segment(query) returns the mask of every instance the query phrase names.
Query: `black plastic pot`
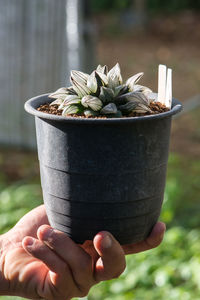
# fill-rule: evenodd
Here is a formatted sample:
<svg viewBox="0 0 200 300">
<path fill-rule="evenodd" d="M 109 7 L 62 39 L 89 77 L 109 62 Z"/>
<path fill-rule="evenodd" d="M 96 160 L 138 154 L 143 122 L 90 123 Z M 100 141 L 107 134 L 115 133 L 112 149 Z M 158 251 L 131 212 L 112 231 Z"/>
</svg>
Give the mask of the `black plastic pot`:
<svg viewBox="0 0 200 300">
<path fill-rule="evenodd" d="M 172 116 L 180 111 L 182 106 L 177 100 L 173 100 L 173 106 L 171 111 L 160 114 L 141 117 L 113 119 L 90 119 L 55 116 L 37 111 L 36 108 L 40 105 L 51 101 L 47 95 L 41 95 L 26 102 L 25 107 L 26 111 L 35 116 L 39 160 L 44 201 L 51 226 L 66 233 L 75 241 L 79 243 L 93 239 L 94 235 L 100 231 L 105 230 L 110 231 L 121 244 L 134 243 L 145 239 L 158 219 L 160 214 L 165 186 L 169 144 L 171 121 Z"/>
</svg>

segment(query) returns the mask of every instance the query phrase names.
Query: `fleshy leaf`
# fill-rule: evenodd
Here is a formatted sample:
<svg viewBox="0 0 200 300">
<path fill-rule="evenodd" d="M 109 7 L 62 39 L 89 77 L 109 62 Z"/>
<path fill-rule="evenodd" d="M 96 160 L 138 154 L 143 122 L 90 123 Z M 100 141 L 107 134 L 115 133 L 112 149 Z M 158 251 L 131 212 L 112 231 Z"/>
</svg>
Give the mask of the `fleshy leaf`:
<svg viewBox="0 0 200 300">
<path fill-rule="evenodd" d="M 87 86 L 86 84 L 80 83 L 72 79 L 71 79 L 73 86 L 73 88 L 79 97 L 82 97 L 91 93 L 91 91 Z"/>
<path fill-rule="evenodd" d="M 50 103 L 50 107 L 52 105 L 60 105 L 64 102 L 62 98 L 59 98 Z"/>
<path fill-rule="evenodd" d="M 128 92 L 128 87 L 125 85 L 120 85 L 114 88 L 114 96 L 117 97 L 123 94 Z"/>
<path fill-rule="evenodd" d="M 64 107 L 66 105 L 74 104 L 78 104 L 82 101 L 81 100 L 77 95 L 67 95 L 67 96 L 63 102 Z"/>
<path fill-rule="evenodd" d="M 115 104 L 114 103 L 110 103 L 108 104 L 101 109 L 100 113 L 103 114 L 116 114 L 117 112 L 117 108 Z"/>
<path fill-rule="evenodd" d="M 104 66 L 98 65 L 96 69 L 97 72 L 107 75 L 108 71 L 108 68 L 105 64 Z"/>
<path fill-rule="evenodd" d="M 87 86 L 87 82 L 89 75 L 85 73 L 78 71 L 73 70 L 72 72 L 71 70 L 71 77 L 70 79 L 73 86 L 73 90 L 79 95 L 77 96 L 83 97 L 83 96 L 91 93 L 91 91 Z"/>
<path fill-rule="evenodd" d="M 108 85 L 110 88 L 114 88 L 122 84 L 122 79 L 120 67 L 118 63 L 108 72 L 107 76 L 108 78 Z"/>
<path fill-rule="evenodd" d="M 85 96 L 81 99 L 81 103 L 84 107 L 88 108 L 88 107 L 95 111 L 99 111 L 102 107 L 103 104 L 102 101 L 98 98 L 94 96 L 88 95 L 86 96 Z"/>
<path fill-rule="evenodd" d="M 150 108 L 146 105 L 139 103 L 135 109 L 134 111 L 138 113 L 141 113 L 152 112 Z"/>
<path fill-rule="evenodd" d="M 71 79 L 72 79 L 80 83 L 84 83 L 86 84 L 87 82 L 87 78 L 88 80 L 89 75 L 80 71 L 72 70 L 71 73 Z"/>
<path fill-rule="evenodd" d="M 74 105 L 70 105 L 66 106 L 63 110 L 62 115 L 65 116 L 73 114 L 76 114 L 80 112 L 80 110 L 78 106 Z"/>
<path fill-rule="evenodd" d="M 108 85 L 108 79 L 106 75 L 100 72 L 94 72 L 97 74 L 101 81 L 101 86 L 104 85 L 102 86 Z"/>
<path fill-rule="evenodd" d="M 55 99 L 60 98 L 64 100 L 64 99 L 68 93 L 68 89 L 64 87 L 63 87 L 61 88 L 60 88 L 54 92 L 49 95 L 48 97 L 51 98 Z"/>
<path fill-rule="evenodd" d="M 119 97 L 118 98 L 122 100 L 123 99 L 129 101 L 133 101 L 139 103 L 143 103 L 145 105 L 149 105 L 149 99 L 141 92 L 132 92 L 125 94 Z"/>
<path fill-rule="evenodd" d="M 105 87 L 101 87 L 99 97 L 104 103 L 108 102 L 113 101 L 114 95 L 114 93 L 113 89 Z"/>
<path fill-rule="evenodd" d="M 152 90 L 147 87 L 140 85 L 136 85 L 138 84 L 134 85 L 133 90 L 133 92 L 141 92 L 147 96 L 151 93 L 152 93 Z"/>
<path fill-rule="evenodd" d="M 145 73 L 141 72 L 139 73 L 138 73 L 127 79 L 126 84 L 129 88 L 130 91 L 134 91 L 134 86 L 140 79 L 144 74 Z"/>
<path fill-rule="evenodd" d="M 87 117 L 93 116 L 97 116 L 100 114 L 97 112 L 89 109 L 85 109 L 87 110 L 84 110 L 84 115 Z"/>
<path fill-rule="evenodd" d="M 87 83 L 87 87 L 93 92 L 91 93 L 96 93 L 97 91 L 98 86 L 96 77 L 95 76 L 95 72 L 91 72 L 93 73 L 88 77 Z"/>
<path fill-rule="evenodd" d="M 122 117 L 122 113 L 119 109 L 116 114 L 115 113 L 114 117 L 118 118 Z"/>
<path fill-rule="evenodd" d="M 156 93 L 152 93 L 154 92 L 148 94 L 148 96 L 149 102 L 153 101 L 157 102 L 158 100 L 158 94 Z"/>
<path fill-rule="evenodd" d="M 125 104 L 119 106 L 120 111 L 125 114 L 132 112 L 137 106 L 139 104 L 136 102 L 130 101 Z"/>
<path fill-rule="evenodd" d="M 77 94 L 73 88 L 73 86 L 71 86 L 67 88 L 67 91 L 69 95 L 77 95 Z"/>
</svg>

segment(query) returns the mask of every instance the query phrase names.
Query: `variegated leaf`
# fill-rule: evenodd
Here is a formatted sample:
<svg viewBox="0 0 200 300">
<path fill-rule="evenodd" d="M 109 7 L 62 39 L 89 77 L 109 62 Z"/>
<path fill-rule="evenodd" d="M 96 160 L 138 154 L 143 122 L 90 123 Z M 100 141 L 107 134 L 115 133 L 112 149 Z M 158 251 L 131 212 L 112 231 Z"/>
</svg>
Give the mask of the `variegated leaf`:
<svg viewBox="0 0 200 300">
<path fill-rule="evenodd" d="M 102 73 L 96 71 L 95 73 L 98 75 L 101 81 L 101 84 L 99 85 L 104 86 L 108 85 L 108 79 L 106 75 Z"/>
<path fill-rule="evenodd" d="M 84 83 L 85 85 L 87 82 L 87 78 L 88 80 L 89 75 L 80 71 L 72 70 L 71 73 L 71 79 L 72 79 L 80 83 Z"/>
<path fill-rule="evenodd" d="M 136 102 L 130 101 L 125 104 L 119 106 L 120 111 L 125 114 L 132 112 L 137 106 L 139 104 Z"/>
<path fill-rule="evenodd" d="M 50 107 L 52 105 L 60 105 L 64 102 L 63 99 L 59 98 L 50 103 Z"/>
<path fill-rule="evenodd" d="M 135 109 L 133 110 L 136 112 L 141 113 L 152 112 L 150 108 L 146 105 L 139 103 Z"/>
<path fill-rule="evenodd" d="M 138 103 L 143 103 L 145 105 L 149 105 L 150 102 L 148 98 L 141 92 L 132 92 L 125 94 L 119 97 L 118 98 L 122 100 L 123 99 L 127 100 L 128 101 L 134 101 Z"/>
<path fill-rule="evenodd" d="M 77 95 L 77 94 L 73 88 L 73 86 L 71 86 L 67 88 L 67 93 L 70 95 Z"/>
<path fill-rule="evenodd" d="M 114 101 L 113 100 L 114 96 L 114 92 L 113 89 L 105 87 L 101 87 L 100 90 L 99 98 L 105 103 L 106 102 Z"/>
<path fill-rule="evenodd" d="M 105 64 L 104 66 L 98 65 L 96 69 L 97 72 L 102 73 L 106 75 L 107 75 L 108 71 L 108 68 Z"/>
<path fill-rule="evenodd" d="M 130 91 L 134 91 L 134 86 L 140 79 L 144 74 L 143 72 L 139 73 L 138 73 L 127 79 L 126 84 L 129 88 Z"/>
<path fill-rule="evenodd" d="M 80 83 L 76 81 L 73 79 L 71 79 L 73 86 L 73 88 L 79 97 L 82 97 L 91 93 L 91 91 L 87 86 L 87 82 L 86 84 Z"/>
<path fill-rule="evenodd" d="M 99 73 L 95 71 L 89 76 L 87 83 L 87 87 L 90 89 L 93 94 L 98 95 L 99 95 L 101 86 L 104 86 L 106 83 L 107 78 L 106 75 Z"/>
<path fill-rule="evenodd" d="M 60 98 L 64 100 L 64 99 L 68 93 L 67 88 L 63 87 L 61 88 L 60 88 L 54 92 L 49 95 L 48 97 L 51 98 L 55 99 Z"/>
<path fill-rule="evenodd" d="M 80 110 L 78 106 L 74 105 L 69 105 L 65 107 L 62 113 L 63 116 L 72 115 L 70 114 L 75 114 L 79 113 Z"/>
<path fill-rule="evenodd" d="M 87 110 L 84 110 L 84 115 L 87 117 L 93 116 L 94 117 L 99 115 L 99 113 L 95 111 L 89 109 L 85 109 Z"/>
<path fill-rule="evenodd" d="M 153 101 L 158 101 L 158 94 L 153 92 L 152 92 L 148 94 L 148 98 L 150 102 Z"/>
<path fill-rule="evenodd" d="M 123 84 L 124 85 L 120 85 L 114 88 L 114 96 L 117 97 L 123 94 L 128 92 L 128 87 L 127 86 Z"/>
<path fill-rule="evenodd" d="M 96 77 L 95 76 L 95 72 L 96 71 L 92 72 L 90 76 L 88 77 L 87 82 L 87 87 L 93 92 L 91 93 L 96 93 L 97 91 L 98 86 Z"/>
<path fill-rule="evenodd" d="M 108 104 L 101 109 L 100 113 L 103 114 L 116 114 L 117 112 L 117 108 L 115 104 L 114 103 L 110 103 Z"/>
<path fill-rule="evenodd" d="M 152 90 L 147 87 L 140 85 L 136 85 L 138 84 L 134 85 L 133 90 L 133 92 L 141 92 L 147 96 L 147 98 L 149 94 L 152 93 Z"/>
<path fill-rule="evenodd" d="M 122 79 L 120 67 L 118 63 L 108 72 L 107 76 L 108 78 L 108 85 L 110 88 L 114 88 L 122 84 Z"/>
<path fill-rule="evenodd" d="M 66 105 L 75 104 L 79 104 L 81 101 L 80 97 L 79 97 L 76 95 L 67 95 L 64 101 L 63 102 L 64 107 Z"/>
<path fill-rule="evenodd" d="M 87 108 L 88 107 L 95 111 L 99 111 L 102 107 L 103 104 L 102 101 L 98 98 L 94 96 L 88 95 L 86 96 L 84 96 L 81 100 L 81 104 L 85 107 Z"/>
</svg>

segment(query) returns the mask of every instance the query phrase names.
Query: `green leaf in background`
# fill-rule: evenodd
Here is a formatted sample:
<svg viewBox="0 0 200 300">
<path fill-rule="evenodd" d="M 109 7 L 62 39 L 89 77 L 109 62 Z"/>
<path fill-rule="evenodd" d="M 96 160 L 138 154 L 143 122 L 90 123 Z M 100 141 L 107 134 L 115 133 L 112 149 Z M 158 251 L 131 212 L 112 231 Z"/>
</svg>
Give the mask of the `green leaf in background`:
<svg viewBox="0 0 200 300">
<path fill-rule="evenodd" d="M 0 233 L 4 233 L 16 224 L 16 223 L 22 216 L 35 207 L 41 204 L 42 202 L 41 188 L 39 184 L 23 184 L 17 183 L 4 188 L 0 192 Z"/>
</svg>

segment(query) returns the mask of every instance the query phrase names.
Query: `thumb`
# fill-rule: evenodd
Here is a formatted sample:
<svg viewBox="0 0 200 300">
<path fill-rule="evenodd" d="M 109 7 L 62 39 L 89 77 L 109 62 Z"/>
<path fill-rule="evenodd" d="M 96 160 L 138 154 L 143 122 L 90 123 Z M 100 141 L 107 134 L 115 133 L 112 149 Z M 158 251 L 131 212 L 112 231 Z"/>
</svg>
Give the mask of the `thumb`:
<svg viewBox="0 0 200 300">
<path fill-rule="evenodd" d="M 98 233 L 95 237 L 93 241 L 95 249 L 99 255 L 100 257 L 97 261 L 95 267 L 95 278 L 97 282 L 105 280 L 110 280 L 110 279 L 119 277 L 120 275 L 124 270 L 126 266 L 126 264 L 124 252 L 122 248 L 118 242 L 109 232 L 103 231 Z"/>
</svg>

